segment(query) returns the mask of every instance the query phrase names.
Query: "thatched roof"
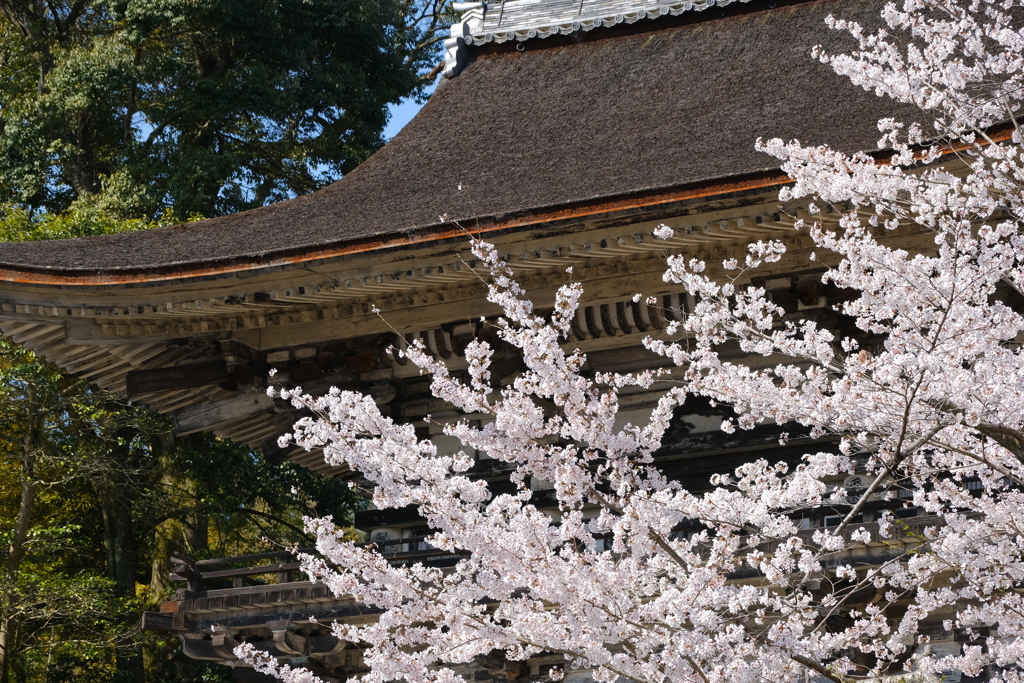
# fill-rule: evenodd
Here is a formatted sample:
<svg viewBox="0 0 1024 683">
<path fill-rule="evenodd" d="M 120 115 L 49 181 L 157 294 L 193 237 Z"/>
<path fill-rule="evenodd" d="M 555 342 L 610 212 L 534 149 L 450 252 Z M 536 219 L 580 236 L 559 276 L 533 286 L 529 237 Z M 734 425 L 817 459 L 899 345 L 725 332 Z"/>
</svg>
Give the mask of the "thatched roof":
<svg viewBox="0 0 1024 683">
<path fill-rule="evenodd" d="M 765 173 L 777 168 L 775 160 L 753 149 L 759 136 L 779 136 L 848 149 L 873 148 L 878 135 L 874 121 L 895 111 L 892 102 L 858 90 L 809 56 L 813 45 L 849 50 L 852 42 L 824 26 L 826 15 L 858 16 L 867 25 L 876 24 L 880 3 L 820 0 L 769 9 L 762 0 L 752 3 L 544 40 L 525 43 L 522 53 L 511 44 L 483 49 L 461 75 L 440 87 L 416 118 L 389 144 L 342 180 L 315 193 L 267 207 L 205 221 L 135 233 L 66 241 L 0 244 L 0 265 L 9 280 L 24 272 L 59 274 L 69 278 L 100 273 L 169 273 L 202 265 L 257 263 L 278 257 L 294 259 L 358 241 L 419 239 L 444 226 L 441 213 L 469 227 L 559 207 L 568 207 Z"/>
</svg>

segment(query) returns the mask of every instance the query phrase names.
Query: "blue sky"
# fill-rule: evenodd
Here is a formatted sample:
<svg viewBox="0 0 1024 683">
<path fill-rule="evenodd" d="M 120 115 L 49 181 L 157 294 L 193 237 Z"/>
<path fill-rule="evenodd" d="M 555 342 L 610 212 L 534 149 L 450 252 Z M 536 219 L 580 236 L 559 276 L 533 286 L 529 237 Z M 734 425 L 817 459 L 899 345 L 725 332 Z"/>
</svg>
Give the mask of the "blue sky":
<svg viewBox="0 0 1024 683">
<path fill-rule="evenodd" d="M 412 119 L 422 106 L 413 99 L 406 99 L 396 105 L 391 105 L 390 110 L 391 117 L 389 122 L 384 131 L 384 139 L 389 140 L 395 135 Z M 432 84 L 428 89 L 428 92 L 432 92 L 434 87 Z"/>
</svg>

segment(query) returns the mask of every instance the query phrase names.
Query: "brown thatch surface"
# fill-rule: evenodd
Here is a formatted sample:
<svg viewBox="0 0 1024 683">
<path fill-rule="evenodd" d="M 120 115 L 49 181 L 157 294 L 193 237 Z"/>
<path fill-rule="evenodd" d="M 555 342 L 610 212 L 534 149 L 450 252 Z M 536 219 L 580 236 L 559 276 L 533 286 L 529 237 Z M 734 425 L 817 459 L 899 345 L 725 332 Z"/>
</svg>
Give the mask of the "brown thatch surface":
<svg viewBox="0 0 1024 683">
<path fill-rule="evenodd" d="M 441 87 L 407 128 L 377 154 L 339 182 L 310 195 L 268 207 L 196 223 L 136 233 L 68 241 L 0 244 L 0 267 L 16 270 L 90 273 L 136 271 L 237 262 L 340 245 L 349 241 L 409 232 L 438 225 L 440 213 L 470 224 L 475 217 L 498 220 L 514 214 L 774 170 L 775 160 L 753 150 L 758 136 L 779 136 L 848 149 L 873 148 L 878 137 L 875 120 L 894 111 L 892 102 L 858 90 L 808 55 L 815 43 L 849 50 L 851 42 L 823 25 L 827 14 L 856 15 L 874 25 L 881 2 L 820 1 L 768 9 L 765 2 L 743 6 L 742 14 L 709 9 L 687 24 L 657 19 L 628 34 L 595 29 L 579 41 L 549 39 L 527 42 L 528 50 L 484 51 L 459 77 Z"/>
</svg>

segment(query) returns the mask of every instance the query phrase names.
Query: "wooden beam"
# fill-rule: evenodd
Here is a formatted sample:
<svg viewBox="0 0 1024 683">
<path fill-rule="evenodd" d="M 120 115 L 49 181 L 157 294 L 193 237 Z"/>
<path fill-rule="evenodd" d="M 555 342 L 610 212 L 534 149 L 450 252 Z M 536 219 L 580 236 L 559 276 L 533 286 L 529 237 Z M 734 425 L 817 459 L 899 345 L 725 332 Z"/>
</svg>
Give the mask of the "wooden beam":
<svg viewBox="0 0 1024 683">
<path fill-rule="evenodd" d="M 220 663 L 224 662 L 225 658 L 214 645 L 212 641 L 194 637 L 181 637 L 182 652 L 189 658 L 207 661 L 212 661 Z"/>
<path fill-rule="evenodd" d="M 173 614 L 169 613 L 160 612 L 144 611 L 141 622 L 141 629 L 145 631 L 152 631 L 166 633 L 174 632 L 173 623 Z"/>
<path fill-rule="evenodd" d="M 183 435 L 214 428 L 219 424 L 234 420 L 251 416 L 274 407 L 274 400 L 264 392 L 238 395 L 219 401 L 192 406 L 177 411 L 173 416 L 176 434 Z"/>
<path fill-rule="evenodd" d="M 146 393 L 194 388 L 230 381 L 226 363 L 222 358 L 198 363 L 153 369 L 135 370 L 126 373 L 126 392 L 129 397 Z"/>
<path fill-rule="evenodd" d="M 467 284 L 452 291 L 435 292 L 436 301 L 423 301 L 423 295 L 406 297 L 403 305 L 401 295 L 392 299 L 380 297 L 381 313 L 360 313 L 342 317 L 299 323 L 269 325 L 261 329 L 258 335 L 246 335 L 245 344 L 258 344 L 260 350 L 317 343 L 347 338 L 355 328 L 362 334 L 372 334 L 396 329 L 403 332 L 435 329 L 441 324 L 469 322 L 501 312 L 496 306 L 487 302 L 473 286 Z M 582 281 L 585 289 L 580 305 L 589 306 L 620 301 L 634 293 L 653 295 L 667 293 L 669 289 L 663 281 L 665 263 L 663 257 L 650 257 L 621 263 L 595 264 L 591 263 L 574 271 L 573 276 Z M 838 256 L 829 252 L 818 253 L 816 262 L 809 259 L 816 249 L 809 237 L 794 232 L 787 236 L 788 250 L 778 262 L 766 265 L 757 272 L 763 278 L 837 264 Z M 524 275 L 521 280 L 534 304 L 542 307 L 554 301 L 555 291 L 570 277 L 549 273 L 534 276 Z M 708 262 L 704 273 L 715 281 L 734 275 L 723 267 L 722 260 L 729 256 L 738 256 L 745 252 L 744 244 L 725 245 L 714 253 L 692 252 Z M 880 241 L 891 248 L 921 251 L 924 230 L 885 235 Z"/>
<path fill-rule="evenodd" d="M 150 321 L 125 319 L 104 324 L 97 320 L 86 318 L 64 320 L 64 337 L 67 343 L 82 345 L 146 343 L 161 342 L 168 342 L 184 338 L 181 334 L 150 334 L 146 333 L 135 335 L 114 331 L 115 326 L 128 327 L 133 325 L 137 327 L 145 327 Z M 187 339 L 216 339 L 226 334 L 210 333 L 208 334 L 193 334 L 187 335 Z"/>
<path fill-rule="evenodd" d="M 376 384 L 364 389 L 363 392 L 372 397 L 374 401 L 377 405 L 382 405 L 390 403 L 397 395 L 397 388 L 391 384 Z"/>
</svg>

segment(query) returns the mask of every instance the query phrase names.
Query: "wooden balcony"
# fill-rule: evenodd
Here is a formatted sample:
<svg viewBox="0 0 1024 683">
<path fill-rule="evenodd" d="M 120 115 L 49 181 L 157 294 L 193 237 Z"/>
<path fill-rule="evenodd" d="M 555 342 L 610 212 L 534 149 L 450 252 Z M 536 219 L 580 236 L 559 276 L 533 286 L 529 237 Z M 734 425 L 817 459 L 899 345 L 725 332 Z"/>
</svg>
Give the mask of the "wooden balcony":
<svg viewBox="0 0 1024 683">
<path fill-rule="evenodd" d="M 306 580 L 295 555 L 304 552 L 316 552 L 311 547 L 292 551 L 286 550 L 214 559 L 194 560 L 178 553 L 171 557 L 176 569 L 171 578 L 188 584 L 155 611 L 144 612 L 142 629 L 177 635 L 181 639 L 183 651 L 191 658 L 218 662 L 233 667 L 237 680 L 254 683 L 272 680 L 247 667 L 234 656 L 233 649 L 244 642 L 293 665 L 311 669 L 327 683 L 344 680 L 347 676 L 365 671 L 360 650 L 332 635 L 329 625 L 336 621 L 357 621 L 371 618 L 378 612 L 347 598 L 334 596 L 326 586 Z M 421 562 L 435 566 L 453 565 L 460 556 L 427 546 L 423 535 L 401 539 L 376 541 L 372 544 L 395 565 Z"/>
</svg>

